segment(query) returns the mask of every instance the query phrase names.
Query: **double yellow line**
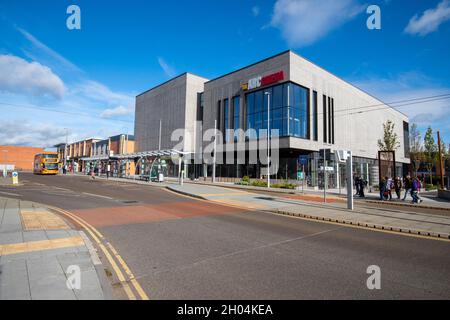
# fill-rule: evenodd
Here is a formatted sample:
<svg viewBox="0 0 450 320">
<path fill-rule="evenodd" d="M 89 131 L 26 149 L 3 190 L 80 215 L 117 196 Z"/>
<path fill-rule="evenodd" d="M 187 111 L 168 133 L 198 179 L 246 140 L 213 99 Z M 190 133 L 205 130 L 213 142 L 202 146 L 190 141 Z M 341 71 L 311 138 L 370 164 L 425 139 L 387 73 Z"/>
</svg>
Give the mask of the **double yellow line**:
<svg viewBox="0 0 450 320">
<path fill-rule="evenodd" d="M 136 300 L 139 298 L 142 300 L 149 300 L 149 298 L 136 279 L 130 269 L 114 247 L 108 242 L 98 230 L 88 223 L 75 215 L 65 210 L 50 206 L 47 207 L 56 211 L 75 221 L 86 230 L 102 251 L 116 274 L 126 294 L 130 300 Z M 137 295 L 133 292 L 132 287 L 137 294 Z M 121 268 L 118 268 L 120 264 Z M 120 269 L 122 268 L 124 272 Z M 131 283 L 131 286 L 128 284 Z"/>
</svg>

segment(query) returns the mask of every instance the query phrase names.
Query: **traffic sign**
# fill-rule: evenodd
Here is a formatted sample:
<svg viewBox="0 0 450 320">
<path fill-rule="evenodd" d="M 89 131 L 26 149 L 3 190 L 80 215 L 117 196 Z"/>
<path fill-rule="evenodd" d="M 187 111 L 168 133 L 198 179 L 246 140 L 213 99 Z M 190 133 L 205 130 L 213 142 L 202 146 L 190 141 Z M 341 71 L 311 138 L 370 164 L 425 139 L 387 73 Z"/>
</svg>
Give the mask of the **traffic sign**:
<svg viewBox="0 0 450 320">
<path fill-rule="evenodd" d="M 13 173 L 12 171 L 12 176 L 13 184 L 18 184 L 18 172 L 14 171 Z"/>
</svg>

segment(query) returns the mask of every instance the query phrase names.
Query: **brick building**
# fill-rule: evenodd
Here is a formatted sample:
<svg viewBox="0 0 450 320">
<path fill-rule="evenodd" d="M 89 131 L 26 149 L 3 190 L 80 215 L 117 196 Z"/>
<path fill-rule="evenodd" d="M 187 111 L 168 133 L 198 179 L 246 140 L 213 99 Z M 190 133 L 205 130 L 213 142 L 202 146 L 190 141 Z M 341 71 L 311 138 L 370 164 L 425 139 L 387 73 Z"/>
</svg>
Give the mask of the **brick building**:
<svg viewBox="0 0 450 320">
<path fill-rule="evenodd" d="M 44 152 L 43 148 L 30 147 L 20 146 L 0 146 L 0 164 L 9 164 L 15 166 L 15 170 L 22 171 L 32 171 L 33 167 L 34 157 L 36 154 Z"/>
</svg>

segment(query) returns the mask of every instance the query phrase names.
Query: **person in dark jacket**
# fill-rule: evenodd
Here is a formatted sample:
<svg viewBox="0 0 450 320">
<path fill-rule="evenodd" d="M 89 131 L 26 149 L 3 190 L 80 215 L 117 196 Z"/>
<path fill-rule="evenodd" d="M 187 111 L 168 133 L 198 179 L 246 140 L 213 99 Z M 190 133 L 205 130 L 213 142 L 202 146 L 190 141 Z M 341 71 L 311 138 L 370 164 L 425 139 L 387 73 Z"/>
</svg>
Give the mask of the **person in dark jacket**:
<svg viewBox="0 0 450 320">
<path fill-rule="evenodd" d="M 382 178 L 379 183 L 380 195 L 380 200 L 386 200 L 385 197 L 386 187 L 386 183 L 387 181 L 383 178 Z"/>
<path fill-rule="evenodd" d="M 410 194 L 412 197 L 412 192 L 411 187 L 412 189 L 412 183 L 411 176 L 407 175 L 405 178 L 404 182 L 404 186 L 405 192 L 404 196 L 402 200 L 405 201 L 408 194 Z"/>
<path fill-rule="evenodd" d="M 402 182 L 400 178 L 401 177 L 396 177 L 394 183 L 394 188 L 398 199 L 400 200 L 401 196 Z"/>
</svg>

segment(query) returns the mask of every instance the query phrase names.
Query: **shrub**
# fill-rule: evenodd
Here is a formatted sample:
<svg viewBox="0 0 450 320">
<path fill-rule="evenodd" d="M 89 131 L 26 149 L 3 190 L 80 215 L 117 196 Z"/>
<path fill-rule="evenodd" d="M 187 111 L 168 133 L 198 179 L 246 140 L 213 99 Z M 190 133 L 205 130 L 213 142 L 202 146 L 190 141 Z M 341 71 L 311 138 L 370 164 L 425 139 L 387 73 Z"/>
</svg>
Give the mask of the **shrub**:
<svg viewBox="0 0 450 320">
<path fill-rule="evenodd" d="M 253 186 L 260 187 L 267 187 L 267 182 L 262 180 L 256 180 L 250 184 Z"/>
<path fill-rule="evenodd" d="M 250 183 L 250 177 L 249 176 L 245 176 L 242 178 L 242 182 L 246 182 L 247 184 Z"/>
</svg>

